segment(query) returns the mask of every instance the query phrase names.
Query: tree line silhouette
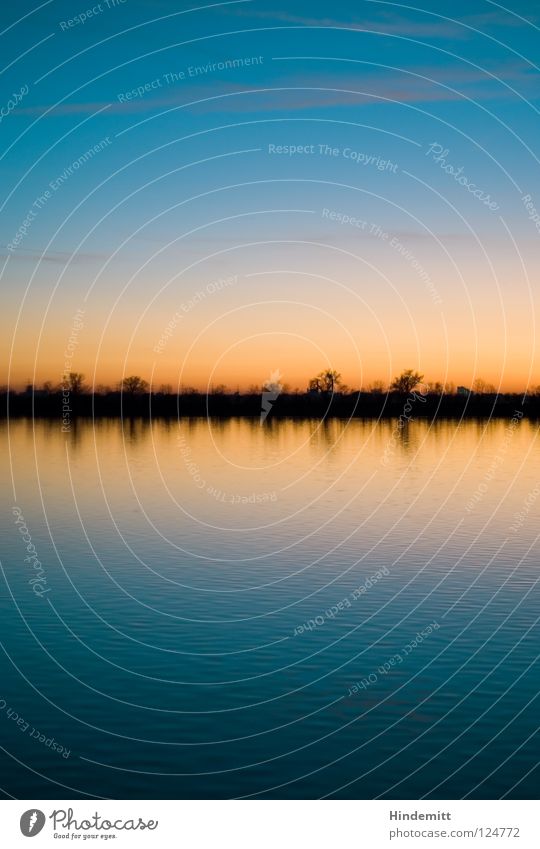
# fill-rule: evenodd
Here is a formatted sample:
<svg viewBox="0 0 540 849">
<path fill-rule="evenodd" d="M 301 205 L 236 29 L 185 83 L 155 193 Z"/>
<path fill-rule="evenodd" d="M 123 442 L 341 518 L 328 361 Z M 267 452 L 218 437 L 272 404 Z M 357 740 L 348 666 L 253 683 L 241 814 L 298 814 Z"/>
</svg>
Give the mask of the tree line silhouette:
<svg viewBox="0 0 540 849">
<path fill-rule="evenodd" d="M 311 379 L 305 391 L 278 384 L 272 384 L 273 398 L 268 418 L 307 417 L 399 417 L 408 398 L 417 400 L 413 417 L 444 418 L 511 416 L 516 409 L 531 417 L 540 417 L 540 386 L 528 393 L 497 393 L 493 386 L 480 379 L 476 380 L 470 388 L 439 383 L 423 383 L 424 376 L 411 368 L 403 371 L 388 385 L 376 380 L 365 389 L 351 389 L 344 384 L 338 371 L 327 368 Z M 235 416 L 261 416 L 261 396 L 268 390 L 268 383 L 250 387 L 247 392 L 233 391 L 220 383 L 205 393 L 187 385 L 175 389 L 168 383 L 153 388 L 139 375 L 127 375 L 113 388 L 102 385 L 91 387 L 85 383 L 85 376 L 78 372 L 70 372 L 61 383 L 55 386 L 48 381 L 37 388 L 29 383 L 24 391 L 18 392 L 0 386 L 0 397 L 3 417 L 28 416 L 70 418 L 80 416 L 103 417 L 138 416 L 146 417 Z"/>
</svg>

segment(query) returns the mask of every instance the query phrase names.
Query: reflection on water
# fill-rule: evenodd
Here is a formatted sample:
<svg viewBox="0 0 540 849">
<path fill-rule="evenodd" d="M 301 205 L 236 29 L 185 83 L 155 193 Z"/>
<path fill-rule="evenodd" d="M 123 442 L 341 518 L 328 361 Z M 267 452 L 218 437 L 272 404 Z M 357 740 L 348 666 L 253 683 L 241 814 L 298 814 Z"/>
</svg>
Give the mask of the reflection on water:
<svg viewBox="0 0 540 849">
<path fill-rule="evenodd" d="M 454 422 L 338 421 L 276 421 L 269 417 L 262 427 L 257 420 L 124 421 L 75 422 L 65 435 L 56 421 L 3 423 L 3 550 L 2 643 L 4 654 L 0 731 L 6 791 L 17 797 L 58 798 L 61 794 L 129 798 L 267 796 L 291 798 L 342 797 L 535 797 L 536 791 L 538 548 L 537 534 L 539 501 L 529 495 L 539 486 L 537 425 L 527 422 Z M 38 559 L 51 591 L 40 597 L 30 583 Z M 8 708 L 38 733 L 37 738 L 9 719 Z M 14 505 L 25 518 L 24 540 L 15 520 Z M 28 559 L 28 534 L 37 558 Z M 39 744 L 39 733 L 58 746 Z"/>
</svg>

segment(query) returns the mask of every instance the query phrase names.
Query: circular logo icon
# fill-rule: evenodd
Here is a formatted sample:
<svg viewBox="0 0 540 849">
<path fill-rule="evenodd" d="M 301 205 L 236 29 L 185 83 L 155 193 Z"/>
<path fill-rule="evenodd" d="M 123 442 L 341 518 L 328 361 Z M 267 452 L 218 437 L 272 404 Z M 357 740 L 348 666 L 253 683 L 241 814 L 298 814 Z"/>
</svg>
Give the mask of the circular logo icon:
<svg viewBox="0 0 540 849">
<path fill-rule="evenodd" d="M 27 837 L 32 837 L 37 835 L 43 828 L 45 824 L 46 818 L 43 812 L 37 809 L 31 809 L 22 814 L 20 821 L 20 828 L 23 835 Z"/>
</svg>

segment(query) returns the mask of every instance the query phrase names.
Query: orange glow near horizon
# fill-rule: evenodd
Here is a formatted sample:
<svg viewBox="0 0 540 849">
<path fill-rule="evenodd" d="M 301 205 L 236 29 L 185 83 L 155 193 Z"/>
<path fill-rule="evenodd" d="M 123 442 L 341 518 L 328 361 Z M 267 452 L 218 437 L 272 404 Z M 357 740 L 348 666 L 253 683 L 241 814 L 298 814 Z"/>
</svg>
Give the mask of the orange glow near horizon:
<svg viewBox="0 0 540 849">
<path fill-rule="evenodd" d="M 87 384 L 116 386 L 123 376 L 138 374 L 158 389 L 163 384 L 195 388 L 204 391 L 222 383 L 232 391 L 245 391 L 254 385 L 259 387 L 276 372 L 287 389 L 304 391 L 310 378 L 328 368 L 337 369 L 348 388 L 366 388 L 376 380 L 386 385 L 405 368 L 413 368 L 423 374 L 425 381 L 470 386 L 478 377 L 504 391 L 519 392 L 540 382 L 540 364 L 536 355 L 531 369 L 531 353 L 525 340 L 516 336 L 509 342 L 507 352 L 490 342 L 490 330 L 475 341 L 454 331 L 447 340 L 433 328 L 424 328 L 416 339 L 412 334 L 386 339 L 373 327 L 357 340 L 347 333 L 315 321 L 307 334 L 305 325 L 289 320 L 280 322 L 283 329 L 273 330 L 269 320 L 248 320 L 249 333 L 238 326 L 215 332 L 170 337 L 160 353 L 153 350 L 157 336 L 139 334 L 132 343 L 127 332 L 122 338 L 117 331 L 104 339 L 99 355 L 96 335 L 82 333 L 71 358 L 65 359 L 59 331 L 44 334 L 39 352 L 21 343 L 15 346 L 9 385 L 18 390 L 28 383 L 60 382 L 64 369 L 84 373 Z M 3 363 L 10 362 L 7 341 L 5 336 L 1 343 Z M 4 368 L 1 381 L 7 383 L 8 369 Z"/>
<path fill-rule="evenodd" d="M 3 367 L 0 381 L 18 389 L 29 383 L 60 382 L 65 369 L 83 373 L 88 384 L 116 386 L 123 376 L 139 374 L 156 390 L 164 384 L 202 389 L 222 384 L 236 392 L 263 385 L 276 371 L 287 389 L 305 391 L 310 378 L 326 368 L 337 369 L 348 388 L 366 388 L 376 380 L 387 386 L 403 369 L 412 368 L 423 374 L 426 382 L 471 386 L 478 377 L 502 391 L 521 392 L 540 383 L 540 358 L 535 341 L 535 305 L 525 293 L 518 299 L 515 292 L 504 301 L 490 296 L 488 282 L 466 291 L 448 274 L 436 282 L 442 303 L 436 303 L 415 278 L 399 278 L 400 289 L 390 281 L 399 275 L 358 272 L 344 264 L 338 283 L 331 275 L 331 268 L 320 267 L 320 273 L 267 271 L 255 274 L 221 275 L 228 283 L 214 290 L 206 281 L 218 278 L 212 274 L 191 283 L 174 281 L 162 289 L 150 281 L 135 292 L 119 296 L 114 281 L 101 281 L 86 305 L 72 297 L 69 303 L 59 298 L 48 306 L 44 298 L 33 298 L 22 314 L 11 350 L 13 328 L 0 338 Z"/>
</svg>

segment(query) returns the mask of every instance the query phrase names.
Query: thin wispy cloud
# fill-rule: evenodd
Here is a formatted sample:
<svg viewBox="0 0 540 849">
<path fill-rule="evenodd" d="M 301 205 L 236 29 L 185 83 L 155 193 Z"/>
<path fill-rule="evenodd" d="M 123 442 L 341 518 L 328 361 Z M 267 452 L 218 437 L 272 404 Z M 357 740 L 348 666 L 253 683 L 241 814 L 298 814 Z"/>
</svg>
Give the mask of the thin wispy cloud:
<svg viewBox="0 0 540 849">
<path fill-rule="evenodd" d="M 87 264 L 93 262 L 102 262 L 110 257 L 110 254 L 95 252 L 78 252 L 74 254 L 67 251 L 48 251 L 44 253 L 38 250 L 26 249 L 19 249 L 13 252 L 0 252 L 0 256 L 3 262 L 8 256 L 11 261 L 22 262 L 30 262 L 34 264 L 38 262 L 52 263 L 66 265 L 69 261 L 73 264 Z"/>
<path fill-rule="evenodd" d="M 300 15 L 295 15 L 285 11 L 263 11 L 245 7 L 229 12 L 239 16 L 279 22 L 297 26 L 314 27 L 344 28 L 368 32 L 386 33 L 392 35 L 398 35 L 418 37 L 452 38 L 467 37 L 463 27 L 448 21 L 419 21 L 388 14 L 382 15 L 380 19 L 343 19 L 324 17 L 319 18 Z"/>
<path fill-rule="evenodd" d="M 141 115 L 182 106 L 197 112 L 204 111 L 244 113 L 371 104 L 377 101 L 406 103 L 459 101 L 466 97 L 480 101 L 512 97 L 516 96 L 505 84 L 517 89 L 522 96 L 535 100 L 539 97 L 538 73 L 525 62 L 517 61 L 502 63 L 483 70 L 466 65 L 444 66 L 418 66 L 396 71 L 372 66 L 328 62 L 328 71 L 310 73 L 308 64 L 301 73 L 283 73 L 284 64 L 294 67 L 293 61 L 274 63 L 279 72 L 267 86 L 239 86 L 233 82 L 190 81 L 189 87 L 180 84 L 165 94 L 150 92 L 143 97 L 126 102 L 112 101 L 84 101 L 21 107 L 17 114 L 34 116 L 48 113 L 48 117 L 93 113 L 106 107 L 105 115 Z M 348 67 L 347 76 L 342 72 Z"/>
<path fill-rule="evenodd" d="M 512 14 L 512 10 L 505 12 L 502 10 L 495 10 L 478 14 L 465 16 L 463 20 L 464 23 L 481 31 L 485 27 L 509 28 L 507 27 L 520 28 L 526 27 L 530 24 L 536 25 L 540 20 L 540 16 L 529 9 L 525 15 L 519 15 Z"/>
<path fill-rule="evenodd" d="M 462 16 L 457 20 L 447 19 L 442 16 L 425 14 L 422 19 L 401 16 L 389 11 L 376 9 L 378 14 L 369 19 L 364 17 L 353 18 L 344 16 L 342 18 L 296 15 L 284 10 L 267 11 L 255 9 L 251 7 L 224 10 L 226 14 L 242 17 L 249 17 L 253 19 L 277 21 L 295 26 L 341 28 L 417 38 L 423 37 L 457 39 L 465 39 L 471 36 L 471 28 L 481 31 L 490 27 L 503 28 L 510 26 L 515 28 L 526 27 L 529 21 L 533 24 L 538 21 L 538 16 L 530 13 L 527 20 L 503 11 L 495 10 L 474 15 Z"/>
</svg>

